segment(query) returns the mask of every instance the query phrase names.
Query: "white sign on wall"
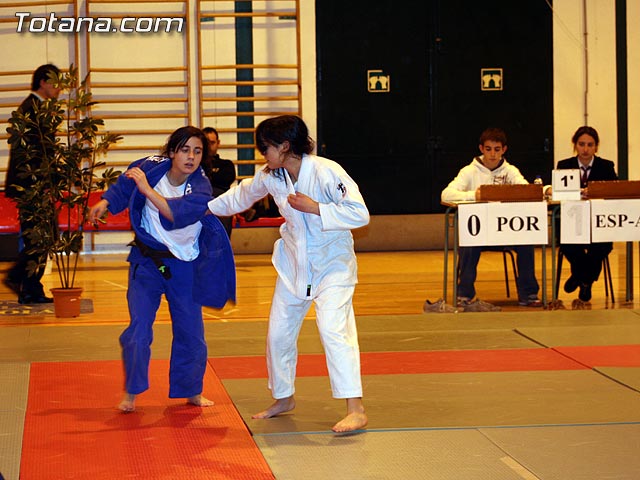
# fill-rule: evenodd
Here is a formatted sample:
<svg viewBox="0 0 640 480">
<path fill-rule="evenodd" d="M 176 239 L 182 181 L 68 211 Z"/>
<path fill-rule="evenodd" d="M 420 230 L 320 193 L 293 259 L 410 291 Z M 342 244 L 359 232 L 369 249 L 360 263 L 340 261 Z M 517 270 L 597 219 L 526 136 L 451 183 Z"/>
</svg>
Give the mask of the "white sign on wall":
<svg viewBox="0 0 640 480">
<path fill-rule="evenodd" d="M 492 202 L 488 203 L 461 204 L 458 208 L 459 236 L 459 246 L 465 246 L 531 245 L 547 244 L 548 236 L 547 207 L 546 202 Z"/>
<path fill-rule="evenodd" d="M 385 73 L 383 70 L 367 70 L 367 84 L 368 92 L 373 93 L 386 93 L 390 92 L 390 75 Z"/>
<path fill-rule="evenodd" d="M 481 91 L 499 91 L 503 90 L 503 68 L 481 68 Z"/>
<path fill-rule="evenodd" d="M 614 200 L 591 200 L 591 238 L 593 242 L 620 241 L 635 241 L 640 240 L 640 199 Z"/>
<path fill-rule="evenodd" d="M 586 244 L 591 243 L 590 206 L 590 201 L 564 201 L 561 203 L 560 222 L 560 242 L 566 244 Z"/>
</svg>

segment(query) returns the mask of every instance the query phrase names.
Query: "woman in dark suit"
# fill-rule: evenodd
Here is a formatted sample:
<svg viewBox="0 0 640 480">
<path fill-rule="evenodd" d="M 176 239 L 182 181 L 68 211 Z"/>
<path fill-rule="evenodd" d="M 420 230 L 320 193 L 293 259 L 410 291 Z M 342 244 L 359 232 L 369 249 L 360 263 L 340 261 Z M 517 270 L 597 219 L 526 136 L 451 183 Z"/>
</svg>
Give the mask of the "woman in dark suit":
<svg viewBox="0 0 640 480">
<path fill-rule="evenodd" d="M 590 301 L 592 283 L 598 279 L 602 269 L 602 263 L 614 247 L 610 241 L 601 243 L 581 244 L 561 244 L 560 250 L 571 265 L 571 275 L 564 285 L 564 289 L 568 294 L 579 288 L 579 299 L 585 302 Z M 597 132 L 594 128 L 587 126 L 581 126 L 575 133 L 571 139 L 577 156 L 557 162 L 557 169 L 580 169 L 581 175 L 581 189 L 586 189 L 589 181 L 618 180 L 613 162 L 596 156 L 599 143 L 599 137 Z"/>
</svg>

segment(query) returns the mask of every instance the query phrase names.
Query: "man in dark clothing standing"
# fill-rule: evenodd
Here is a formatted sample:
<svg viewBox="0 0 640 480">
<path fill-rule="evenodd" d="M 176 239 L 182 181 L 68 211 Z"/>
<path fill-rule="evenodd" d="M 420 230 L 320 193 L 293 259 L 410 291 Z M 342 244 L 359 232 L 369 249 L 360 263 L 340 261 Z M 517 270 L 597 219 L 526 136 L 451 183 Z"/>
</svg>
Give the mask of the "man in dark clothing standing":
<svg viewBox="0 0 640 480">
<path fill-rule="evenodd" d="M 51 303 L 53 299 L 45 295 L 41 279 L 44 273 L 44 267 L 39 268 L 30 276 L 28 269 L 29 262 L 34 262 L 38 265 L 43 265 L 46 259 L 42 259 L 39 253 L 28 253 L 32 246 L 32 242 L 24 232 L 33 227 L 31 221 L 20 213 L 21 238 L 23 247 L 14 266 L 10 270 L 3 282 L 18 295 L 18 300 L 20 304 Z M 29 169 L 34 170 L 39 168 L 43 160 L 45 146 L 41 141 L 39 129 L 34 129 L 26 135 L 26 146 L 19 143 L 12 144 L 10 148 L 10 155 L 5 185 L 5 195 L 10 198 L 19 198 L 22 192 L 16 186 L 26 189 L 32 188 L 34 181 L 32 177 L 21 175 Z M 36 112 L 44 100 L 57 98 L 61 90 L 50 82 L 51 75 L 57 75 L 61 72 L 55 65 L 47 64 L 37 68 L 32 77 L 31 93 L 18 108 L 18 112 L 38 122 Z M 56 131 L 45 132 L 43 134 L 55 138 Z M 30 155 L 25 155 L 26 150 L 30 150 Z"/>
<path fill-rule="evenodd" d="M 206 127 L 202 129 L 209 142 L 209 154 L 202 162 L 202 167 L 207 175 L 211 183 L 214 197 L 216 197 L 227 191 L 236 180 L 236 174 L 235 167 L 232 161 L 220 158 L 219 154 L 217 153 L 220 142 L 218 133 L 216 129 L 212 127 Z M 231 236 L 233 217 L 218 217 L 225 229 L 229 237 Z"/>
</svg>

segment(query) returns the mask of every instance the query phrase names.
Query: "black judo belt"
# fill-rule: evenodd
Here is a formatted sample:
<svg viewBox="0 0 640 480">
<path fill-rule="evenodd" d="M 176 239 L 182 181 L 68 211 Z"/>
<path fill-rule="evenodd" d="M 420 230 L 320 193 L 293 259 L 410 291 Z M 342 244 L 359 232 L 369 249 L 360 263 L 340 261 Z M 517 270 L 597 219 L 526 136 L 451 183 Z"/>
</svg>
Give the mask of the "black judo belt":
<svg viewBox="0 0 640 480">
<path fill-rule="evenodd" d="M 159 271 L 166 280 L 170 279 L 172 275 L 169 266 L 164 264 L 163 259 L 170 258 L 176 258 L 169 250 L 159 250 L 151 248 L 146 245 L 136 236 L 134 240 L 129 245 L 137 247 L 143 256 L 151 259 Z"/>
</svg>

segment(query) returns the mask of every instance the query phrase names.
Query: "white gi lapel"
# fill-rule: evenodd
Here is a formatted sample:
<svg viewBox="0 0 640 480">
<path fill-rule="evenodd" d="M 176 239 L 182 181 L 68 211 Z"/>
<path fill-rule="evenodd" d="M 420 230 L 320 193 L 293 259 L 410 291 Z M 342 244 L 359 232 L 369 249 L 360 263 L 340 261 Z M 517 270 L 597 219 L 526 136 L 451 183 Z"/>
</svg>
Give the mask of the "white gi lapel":
<svg viewBox="0 0 640 480">
<path fill-rule="evenodd" d="M 311 160 L 307 154 L 303 155 L 300 170 L 298 174 L 298 178 L 296 191 L 298 191 L 307 195 L 311 196 L 311 182 L 313 178 L 311 173 L 312 169 Z"/>
<path fill-rule="evenodd" d="M 296 268 L 295 275 L 295 284 L 296 296 L 300 298 L 307 298 L 312 296 L 311 285 L 307 255 L 307 240 L 306 235 L 307 231 L 303 213 L 288 205 L 287 207 L 290 212 L 290 217 L 286 219 L 289 224 L 289 230 L 294 238 L 295 244 Z M 286 170 L 284 170 L 288 190 L 289 194 L 295 194 L 296 190 L 291 178 Z M 298 191 L 308 175 L 303 175 L 305 163 L 304 158 L 302 164 L 298 177 Z"/>
</svg>

